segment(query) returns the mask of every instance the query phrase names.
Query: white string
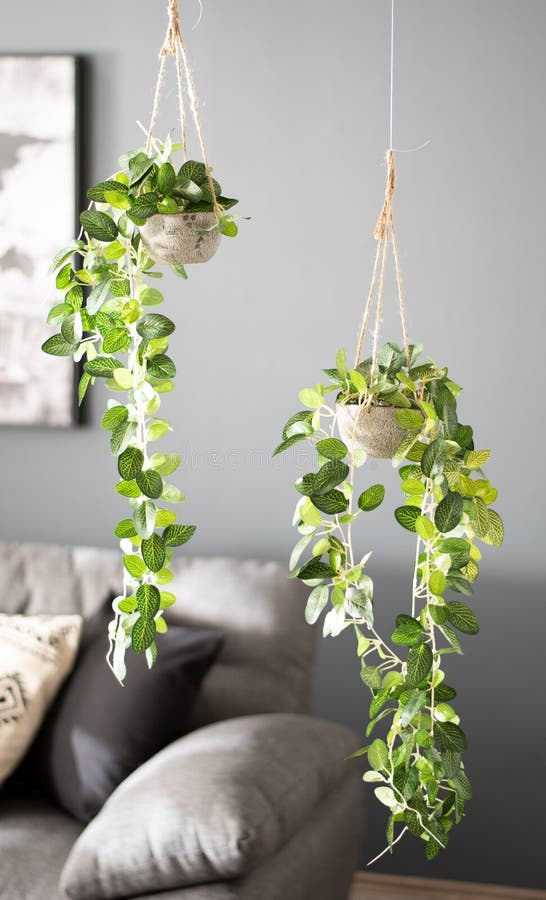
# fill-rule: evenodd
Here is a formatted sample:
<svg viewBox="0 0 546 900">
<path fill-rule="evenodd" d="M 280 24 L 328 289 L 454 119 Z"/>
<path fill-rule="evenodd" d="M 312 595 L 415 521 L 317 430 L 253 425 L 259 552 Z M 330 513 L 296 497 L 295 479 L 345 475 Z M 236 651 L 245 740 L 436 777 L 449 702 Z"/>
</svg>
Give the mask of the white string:
<svg viewBox="0 0 546 900">
<path fill-rule="evenodd" d="M 394 0 L 391 0 L 391 24 L 390 47 L 390 116 L 389 139 L 389 149 L 393 149 L 393 118 L 394 96 Z"/>
<path fill-rule="evenodd" d="M 192 31 L 196 29 L 200 23 L 203 16 L 204 11 L 203 8 L 202 0 L 198 0 L 199 6 L 199 15 L 195 23 L 192 27 Z"/>
<path fill-rule="evenodd" d="M 430 138 L 419 146 L 412 148 L 395 150 L 393 146 L 393 122 L 394 100 L 394 77 L 395 73 L 394 62 L 395 19 L 395 0 L 391 0 L 391 20 L 390 43 L 390 104 L 389 127 L 389 149 L 399 153 L 406 153 L 415 152 L 423 149 L 431 143 Z"/>
</svg>

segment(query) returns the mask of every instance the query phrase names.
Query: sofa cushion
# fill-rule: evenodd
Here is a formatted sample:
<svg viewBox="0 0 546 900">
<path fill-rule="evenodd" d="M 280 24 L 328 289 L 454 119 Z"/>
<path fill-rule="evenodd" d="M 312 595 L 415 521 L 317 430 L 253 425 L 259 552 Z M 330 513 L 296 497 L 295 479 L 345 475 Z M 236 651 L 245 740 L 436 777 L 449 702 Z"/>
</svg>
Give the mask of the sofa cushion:
<svg viewBox="0 0 546 900">
<path fill-rule="evenodd" d="M 188 718 L 203 678 L 217 655 L 222 639 L 219 631 L 172 626 L 162 638 L 161 649 L 156 665 L 149 671 L 143 656 L 128 654 L 126 679 L 123 687 L 116 681 L 104 659 L 108 647 L 107 626 L 113 614 L 109 600 L 84 626 L 81 649 L 74 671 L 48 716 L 31 754 L 27 768 L 55 801 L 82 823 L 88 822 L 98 811 L 117 786 L 142 763 L 188 730 Z"/>
<path fill-rule="evenodd" d="M 344 759 L 360 744 L 356 735 L 342 727 L 301 715 L 273 714 L 235 719 L 203 728 L 177 741 L 139 769 L 121 785 L 76 842 L 63 871 L 62 884 L 69 897 L 79 900 L 101 900 L 241 877 L 279 849 L 307 820 L 322 799 L 348 775 L 355 763 Z"/>
<path fill-rule="evenodd" d="M 53 699 L 74 663 L 78 646 L 82 621 L 81 617 L 73 615 L 49 616 L 45 615 L 31 616 L 0 614 L 0 782 L 6 779 L 16 768 L 31 744 Z"/>
<path fill-rule="evenodd" d="M 192 728 L 226 718 L 266 712 L 305 712 L 309 704 L 313 655 L 317 632 L 305 623 L 304 611 L 308 590 L 298 579 L 287 579 L 286 564 L 223 558 L 185 558 L 179 553 L 173 559 L 174 580 L 169 588 L 177 595 L 178 601 L 170 610 L 170 622 L 214 629 L 220 621 L 225 640 L 218 659 L 206 677 L 192 716 Z M 119 592 L 122 581 L 122 567 L 119 551 L 90 548 L 74 548 L 49 545 L 0 543 L 0 610 L 8 612 L 77 612 L 89 617 L 109 591 Z M 54 582 L 55 592 L 49 589 Z"/>
<path fill-rule="evenodd" d="M 0 897 L 6 900 L 56 900 L 62 896 L 59 889 L 60 873 L 70 850 L 82 827 L 68 816 L 52 806 L 29 796 L 5 796 L 3 792 L 0 807 L 0 852 L 1 866 Z"/>
</svg>

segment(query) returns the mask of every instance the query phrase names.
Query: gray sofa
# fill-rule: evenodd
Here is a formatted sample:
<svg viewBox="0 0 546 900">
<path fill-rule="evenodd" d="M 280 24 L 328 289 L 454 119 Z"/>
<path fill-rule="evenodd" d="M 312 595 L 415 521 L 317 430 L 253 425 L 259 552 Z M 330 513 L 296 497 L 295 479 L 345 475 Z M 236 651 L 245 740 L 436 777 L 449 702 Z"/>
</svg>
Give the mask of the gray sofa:
<svg viewBox="0 0 546 900">
<path fill-rule="evenodd" d="M 362 818 L 361 782 L 358 764 L 345 758 L 358 746 L 358 738 L 345 728 L 307 716 L 316 633 L 303 620 L 305 592 L 299 583 L 288 580 L 283 566 L 269 562 L 181 558 L 176 563 L 172 589 L 179 597 L 170 621 L 218 627 L 226 634 L 222 653 L 204 681 L 194 714 L 193 731 L 155 756 L 123 782 L 86 829 L 55 807 L 19 793 L 0 792 L 0 897 L 4 900 L 101 900 L 105 898 L 138 897 L 179 900 L 346 900 L 357 860 Z M 36 545 L 0 544 L 0 610 L 7 612 L 78 612 L 88 617 L 111 590 L 119 590 L 120 558 L 115 551 Z"/>
</svg>

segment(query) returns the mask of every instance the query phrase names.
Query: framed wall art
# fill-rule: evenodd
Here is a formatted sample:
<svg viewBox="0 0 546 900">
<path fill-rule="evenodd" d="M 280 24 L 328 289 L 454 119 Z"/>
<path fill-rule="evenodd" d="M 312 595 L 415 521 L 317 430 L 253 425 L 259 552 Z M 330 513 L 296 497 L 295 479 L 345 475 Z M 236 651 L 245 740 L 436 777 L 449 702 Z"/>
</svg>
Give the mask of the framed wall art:
<svg viewBox="0 0 546 900">
<path fill-rule="evenodd" d="M 79 420 L 75 400 L 75 365 L 71 359 L 47 357 L 39 348 L 51 331 L 46 322 L 47 311 L 55 300 L 55 282 L 47 273 L 51 258 L 59 248 L 72 242 L 79 203 L 79 60 L 69 55 L 12 56 L 0 56 L 0 425 L 70 426 Z"/>
</svg>

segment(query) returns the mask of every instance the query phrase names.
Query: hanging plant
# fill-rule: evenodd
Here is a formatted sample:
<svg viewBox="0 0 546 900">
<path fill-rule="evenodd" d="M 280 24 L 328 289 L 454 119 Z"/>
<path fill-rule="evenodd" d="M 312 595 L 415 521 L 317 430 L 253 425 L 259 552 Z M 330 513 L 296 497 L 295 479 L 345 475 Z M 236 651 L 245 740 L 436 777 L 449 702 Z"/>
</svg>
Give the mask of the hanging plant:
<svg viewBox="0 0 546 900">
<path fill-rule="evenodd" d="M 113 601 L 114 619 L 109 628 L 110 646 L 108 661 L 119 680 L 125 678 L 125 652 L 129 647 L 137 654 L 145 653 L 150 668 L 157 657 L 156 636 L 168 630 L 162 611 L 176 600 L 166 588 L 173 576 L 170 567 L 173 549 L 186 543 L 195 533 L 195 525 L 180 524 L 170 506 L 184 501 L 184 494 L 168 480 L 181 464 L 178 453 L 154 452 L 150 445 L 173 430 L 168 421 L 159 415 L 162 395 L 173 390 L 177 366 L 167 352 L 175 322 L 154 310 L 165 298 L 153 283 L 163 275 L 155 265 L 170 262 L 173 273 L 185 280 L 185 264 L 208 261 L 217 249 L 222 234 L 235 237 L 238 228 L 227 211 L 238 201 L 224 197 L 207 161 L 194 86 L 179 26 L 177 4 L 170 0 L 168 32 L 161 52 L 161 62 L 146 147 L 120 159 L 121 171 L 88 189 L 90 207 L 80 215 L 81 231 L 78 240 L 58 253 L 52 264 L 57 289 L 65 296 L 49 312 L 48 322 L 59 327 L 59 332 L 46 340 L 42 349 L 53 356 L 71 356 L 84 363 L 78 391 L 80 405 L 89 387 L 100 380 L 115 394 L 102 418 L 102 427 L 110 432 L 110 450 L 117 459 L 119 478 L 115 491 L 129 500 L 130 516 L 121 520 L 114 529 L 123 554 L 124 592 Z M 173 145 L 170 136 L 163 144 L 152 137 L 168 55 L 175 55 L 178 78 L 182 141 Z M 183 73 L 204 161 L 187 160 L 183 84 Z M 177 153 L 182 153 L 182 164 L 174 162 Z"/>
<path fill-rule="evenodd" d="M 313 625 L 325 609 L 324 636 L 336 636 L 349 627 L 354 628 L 363 681 L 372 692 L 366 736 L 371 741 L 355 755 L 367 755 L 369 766 L 363 780 L 376 784 L 375 795 L 389 810 L 387 830 L 388 850 L 408 831 L 425 842 L 428 860 L 447 846 L 451 826 L 461 821 L 472 790 L 462 757 L 468 743 L 453 703 L 457 691 L 445 681 L 444 656 L 461 652 L 460 635 L 475 635 L 480 628 L 474 610 L 459 596 L 471 597 L 482 557 L 478 544 L 502 545 L 504 524 L 492 506 L 498 494 L 483 472 L 491 451 L 475 449 L 473 428 L 458 421 L 457 400 L 461 387 L 448 377 L 448 370 L 429 360 L 420 361 L 422 347 L 409 344 L 392 209 L 394 186 L 394 154 L 389 150 L 387 191 L 375 234 L 378 244 L 371 285 L 353 367 L 348 366 L 344 350 L 338 352 L 334 368 L 324 370 L 329 380 L 299 392 L 303 408 L 288 419 L 276 454 L 307 440 L 316 452 L 316 465 L 295 482 L 299 497 L 293 521 L 300 535 L 290 560 L 291 575 L 311 587 L 305 617 Z M 400 609 L 389 640 L 377 633 L 374 620 L 374 585 L 367 566 L 371 553 L 355 550 L 352 525 L 381 505 L 385 495 L 384 484 L 366 482 L 366 457 L 390 457 L 399 470 L 404 502 L 393 511 L 397 523 L 417 538 L 409 609 Z M 392 243 L 405 347 L 390 342 L 379 348 L 386 256 Z M 367 325 L 375 302 L 376 314 L 372 356 L 361 360 Z M 365 474 L 362 485 L 357 488 L 356 472 Z M 384 737 L 371 737 L 378 726 L 383 728 Z"/>
</svg>

